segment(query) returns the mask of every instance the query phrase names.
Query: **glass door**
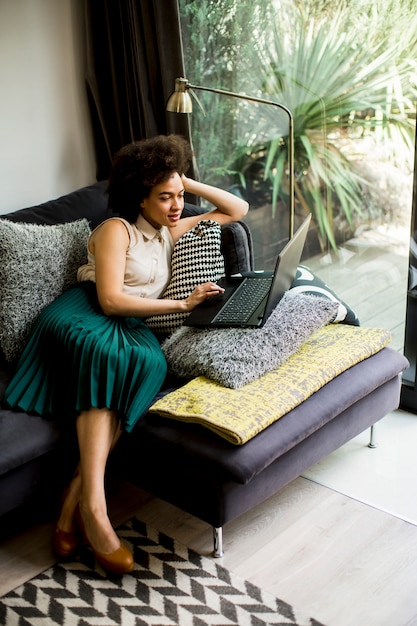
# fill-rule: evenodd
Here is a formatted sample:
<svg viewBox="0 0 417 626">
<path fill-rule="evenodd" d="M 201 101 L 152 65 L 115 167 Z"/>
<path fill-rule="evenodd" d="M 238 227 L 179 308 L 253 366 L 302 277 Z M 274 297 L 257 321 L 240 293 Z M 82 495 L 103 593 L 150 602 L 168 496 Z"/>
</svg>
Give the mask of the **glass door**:
<svg viewBox="0 0 417 626">
<path fill-rule="evenodd" d="M 330 286 L 354 310 L 363 326 L 385 327 L 391 331 L 393 348 L 403 352 L 407 298 L 410 226 L 412 202 L 417 88 L 417 14 L 412 0 L 353 0 L 349 2 L 313 0 L 219 0 L 207 2 L 179 0 L 187 78 L 192 84 L 228 90 L 283 103 L 294 115 L 295 159 L 295 228 L 309 211 L 313 218 L 302 262 Z M 275 257 L 288 239 L 288 122 L 274 107 L 233 100 L 215 94 L 198 92 L 190 126 L 201 180 L 222 186 L 244 196 L 251 204 L 246 220 L 253 232 L 256 269 L 273 269 Z"/>
</svg>

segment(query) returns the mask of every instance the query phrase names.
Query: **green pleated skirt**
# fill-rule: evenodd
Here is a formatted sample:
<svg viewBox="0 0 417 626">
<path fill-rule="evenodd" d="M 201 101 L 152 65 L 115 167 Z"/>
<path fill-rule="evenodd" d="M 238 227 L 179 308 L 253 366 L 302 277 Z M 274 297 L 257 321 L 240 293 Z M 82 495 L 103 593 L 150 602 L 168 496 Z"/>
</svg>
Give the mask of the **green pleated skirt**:
<svg viewBox="0 0 417 626">
<path fill-rule="evenodd" d="M 91 282 L 85 282 L 68 289 L 42 312 L 36 320 L 25 348 L 18 362 L 16 371 L 6 390 L 3 402 L 7 407 L 57 419 L 73 417 L 90 408 L 106 408 L 116 411 L 123 429 L 130 432 L 139 418 L 147 409 L 163 383 L 166 373 L 166 362 L 157 339 L 140 318 L 107 317 L 103 314 L 98 303 L 95 284 Z"/>
</svg>

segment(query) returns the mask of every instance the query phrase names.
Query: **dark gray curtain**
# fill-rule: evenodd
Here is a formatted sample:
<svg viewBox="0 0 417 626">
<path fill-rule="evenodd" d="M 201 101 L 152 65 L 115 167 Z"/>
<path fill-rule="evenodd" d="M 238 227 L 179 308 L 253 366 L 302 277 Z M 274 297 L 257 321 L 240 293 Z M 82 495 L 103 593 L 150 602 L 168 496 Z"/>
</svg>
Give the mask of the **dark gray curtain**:
<svg viewBox="0 0 417 626">
<path fill-rule="evenodd" d="M 188 116 L 166 113 L 165 104 L 174 87 L 176 77 L 184 76 L 184 67 L 178 4 L 178 0 L 85 0 L 86 40 L 86 83 L 97 157 L 97 180 L 107 179 L 114 153 L 125 144 L 157 134 L 176 132 L 181 134 L 191 141 Z"/>
</svg>

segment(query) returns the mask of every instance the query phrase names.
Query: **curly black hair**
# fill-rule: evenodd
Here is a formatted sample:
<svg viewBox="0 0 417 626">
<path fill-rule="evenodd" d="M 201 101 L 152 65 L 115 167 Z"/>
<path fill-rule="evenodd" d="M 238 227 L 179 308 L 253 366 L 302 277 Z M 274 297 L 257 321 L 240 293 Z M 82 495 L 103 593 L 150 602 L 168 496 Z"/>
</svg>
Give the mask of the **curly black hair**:
<svg viewBox="0 0 417 626">
<path fill-rule="evenodd" d="M 191 162 L 191 149 L 189 143 L 182 137 L 178 135 L 160 135 L 126 145 L 117 152 L 114 158 L 108 186 L 109 206 L 111 210 L 132 223 L 136 221 L 140 211 L 140 205 L 143 200 L 148 197 L 153 187 L 169 179 L 174 171 L 181 175 L 187 171 Z"/>
</svg>

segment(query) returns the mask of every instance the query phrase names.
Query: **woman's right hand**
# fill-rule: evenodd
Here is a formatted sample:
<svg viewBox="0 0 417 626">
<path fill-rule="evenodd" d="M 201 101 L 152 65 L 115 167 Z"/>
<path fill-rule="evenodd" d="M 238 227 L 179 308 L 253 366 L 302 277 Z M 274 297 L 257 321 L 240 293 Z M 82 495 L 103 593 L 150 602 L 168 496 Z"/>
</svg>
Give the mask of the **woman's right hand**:
<svg viewBox="0 0 417 626">
<path fill-rule="evenodd" d="M 197 286 L 189 296 L 183 301 L 185 305 L 186 310 L 189 311 L 193 310 L 197 305 L 204 301 L 208 298 L 219 295 L 224 293 L 224 289 L 215 283 L 213 282 L 207 282 Z"/>
</svg>

